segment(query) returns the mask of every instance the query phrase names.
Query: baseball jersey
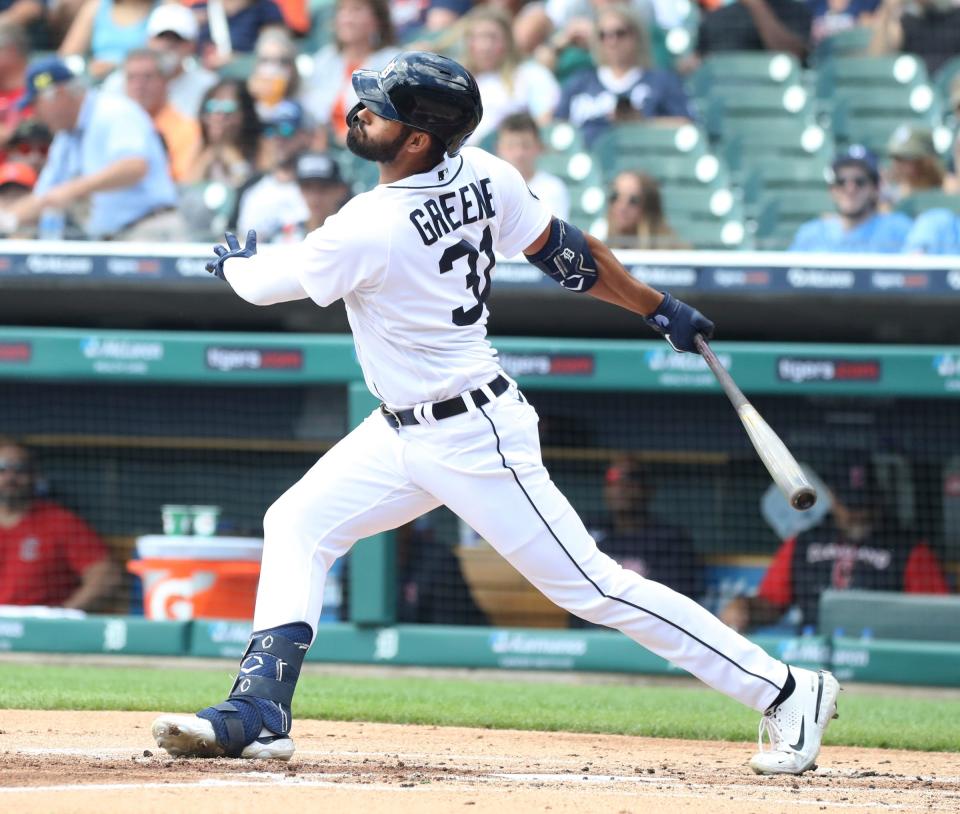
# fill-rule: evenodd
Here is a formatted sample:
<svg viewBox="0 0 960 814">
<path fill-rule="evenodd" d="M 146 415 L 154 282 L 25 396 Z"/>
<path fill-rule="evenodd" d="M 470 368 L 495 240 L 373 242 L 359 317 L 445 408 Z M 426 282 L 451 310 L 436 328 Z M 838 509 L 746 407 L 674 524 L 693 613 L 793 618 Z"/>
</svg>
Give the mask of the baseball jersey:
<svg viewBox="0 0 960 814">
<path fill-rule="evenodd" d="M 487 383 L 501 370 L 494 350 L 486 338 L 487 310 L 497 252 L 510 258 L 532 244 L 550 223 L 551 213 L 527 188 L 519 172 L 508 163 L 478 148 L 465 148 L 455 157 L 446 159 L 430 171 L 384 185 L 353 198 L 298 246 L 296 262 L 302 287 L 314 302 L 323 307 L 343 298 L 368 389 L 392 409 L 445 399 Z"/>
<path fill-rule="evenodd" d="M 905 240 L 903 247 L 903 253 L 919 253 L 935 255 L 954 255 L 960 252 L 960 218 L 950 210 L 939 208 L 919 213 Z"/>
<path fill-rule="evenodd" d="M 777 552 L 758 589 L 758 595 L 779 608 L 794 604 L 801 609 L 805 623 L 816 623 L 820 593 L 827 588 L 896 591 L 912 593 L 947 593 L 949 589 L 938 560 L 928 545 L 922 542 L 904 542 L 892 533 L 878 533 L 859 543 L 849 543 L 831 522 L 787 540 Z"/>
<path fill-rule="evenodd" d="M 899 253 L 912 224 L 911 219 L 901 213 L 878 214 L 849 230 L 845 229 L 839 217 L 833 216 L 822 217 L 805 223 L 799 228 L 789 250 L 798 252 L 877 253 Z"/>
<path fill-rule="evenodd" d="M 104 544 L 90 526 L 70 511 L 50 502 L 41 501 L 35 503 L 20 522 L 9 528 L 0 527 L 0 605 L 61 605 L 80 584 L 82 572 L 88 567 L 107 558 L 108 552 Z"/>
</svg>

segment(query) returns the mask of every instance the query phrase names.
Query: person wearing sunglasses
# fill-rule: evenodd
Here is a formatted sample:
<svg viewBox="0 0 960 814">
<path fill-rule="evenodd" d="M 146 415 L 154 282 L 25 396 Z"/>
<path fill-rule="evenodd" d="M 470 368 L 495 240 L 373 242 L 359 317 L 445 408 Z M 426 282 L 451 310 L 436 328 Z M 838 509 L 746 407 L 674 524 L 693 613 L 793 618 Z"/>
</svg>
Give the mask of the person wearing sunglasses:
<svg viewBox="0 0 960 814">
<path fill-rule="evenodd" d="M 121 579 L 119 570 L 108 549 L 96 532 L 77 515 L 52 501 L 38 497 L 35 459 L 30 450 L 21 443 L 9 438 L 0 438 L 0 605 L 51 606 L 90 610 L 99 608 L 119 587 Z"/>
<path fill-rule="evenodd" d="M 201 135 L 201 144 L 184 178 L 187 183 L 218 182 L 237 188 L 246 183 L 254 172 L 262 127 L 256 113 L 254 103 L 242 79 L 223 79 L 208 90 L 201 103 L 199 120 Z"/>
<path fill-rule="evenodd" d="M 34 119 L 24 119 L 16 128 L 11 136 L 6 148 L 6 161 L 26 165 L 39 174 L 46 162 L 52 138 L 52 134 L 46 126 Z"/>
<path fill-rule="evenodd" d="M 653 67 L 649 35 L 641 20 L 629 6 L 617 4 L 605 7 L 599 12 L 594 32 L 594 58 L 596 66 L 573 75 L 563 83 L 561 97 L 554 114 L 555 118 L 568 121 L 581 131 L 588 146 L 613 124 L 621 121 L 656 120 L 662 124 L 688 122 L 694 118 L 694 113 L 680 79 L 674 72 Z"/>
<path fill-rule="evenodd" d="M 273 107 L 285 99 L 296 100 L 300 90 L 300 76 L 296 65 L 297 47 L 290 34 L 285 29 L 267 28 L 259 35 L 255 49 L 256 59 L 247 82 L 247 87 L 256 104 L 259 115 L 263 118 Z"/>
<path fill-rule="evenodd" d="M 259 154 L 259 165 L 262 169 L 262 174 L 251 179 L 239 197 L 237 225 L 239 231 L 256 230 L 263 241 L 277 240 L 287 225 L 307 222 L 310 215 L 297 181 L 296 159 L 310 147 L 312 132 L 301 104 L 288 100 L 283 100 L 272 108 L 264 119 Z"/>
<path fill-rule="evenodd" d="M 682 241 L 667 221 L 663 211 L 660 189 L 656 179 L 644 173 L 624 170 L 614 178 L 608 197 L 606 243 L 615 248 L 658 250 L 686 249 L 691 248 Z"/>
<path fill-rule="evenodd" d="M 882 213 L 878 211 L 880 196 L 880 176 L 877 158 L 871 151 L 861 145 L 852 145 L 833 161 L 830 190 L 836 211 L 803 224 L 799 229 L 789 250 L 801 252 L 900 253 L 912 224 L 911 219 L 901 213 Z"/>
</svg>

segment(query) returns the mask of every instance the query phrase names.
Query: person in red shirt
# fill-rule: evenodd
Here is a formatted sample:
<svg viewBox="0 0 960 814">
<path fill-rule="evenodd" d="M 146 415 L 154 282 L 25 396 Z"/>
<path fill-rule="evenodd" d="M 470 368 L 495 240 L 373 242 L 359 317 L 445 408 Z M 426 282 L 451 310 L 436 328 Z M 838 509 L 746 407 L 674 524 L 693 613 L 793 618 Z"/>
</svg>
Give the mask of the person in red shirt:
<svg viewBox="0 0 960 814">
<path fill-rule="evenodd" d="M 0 439 L 0 605 L 44 605 L 89 610 L 94 608 L 119 585 L 120 574 L 105 545 L 91 527 L 70 511 L 50 501 L 34 498 L 35 469 L 31 452 L 17 441 Z"/>
<path fill-rule="evenodd" d="M 20 122 L 32 115 L 32 107 L 20 109 L 17 104 L 26 91 L 26 72 L 30 49 L 29 39 L 24 30 L 15 24 L 0 22 L 0 162 L 6 159 L 7 145 Z"/>
<path fill-rule="evenodd" d="M 720 612 L 720 619 L 738 631 L 778 621 L 790 606 L 800 610 L 799 626 L 816 626 L 820 594 L 827 588 L 896 591 L 911 593 L 945 594 L 950 590 L 939 560 L 927 542 L 913 538 L 884 512 L 884 502 L 870 458 L 865 456 L 848 456 L 830 482 L 831 511 L 823 523 L 785 541 L 776 553 L 754 597 L 737 597 Z"/>
</svg>

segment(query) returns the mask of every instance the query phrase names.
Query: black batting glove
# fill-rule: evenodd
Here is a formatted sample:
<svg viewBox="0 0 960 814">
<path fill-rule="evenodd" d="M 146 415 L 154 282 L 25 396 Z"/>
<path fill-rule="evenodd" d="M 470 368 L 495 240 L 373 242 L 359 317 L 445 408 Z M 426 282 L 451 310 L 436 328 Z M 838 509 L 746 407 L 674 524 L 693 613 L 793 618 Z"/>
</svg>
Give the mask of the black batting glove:
<svg viewBox="0 0 960 814">
<path fill-rule="evenodd" d="M 226 260 L 235 257 L 249 258 L 257 253 L 257 236 L 255 230 L 250 229 L 247 233 L 246 244 L 242 249 L 235 234 L 229 232 L 225 233 L 226 245 L 218 244 L 213 249 L 216 257 L 207 262 L 205 266 L 206 270 L 222 280 L 226 280 L 223 267 Z"/>
<path fill-rule="evenodd" d="M 697 352 L 694 343 L 695 334 L 701 334 L 707 339 L 711 338 L 715 328 L 714 323 L 697 310 L 664 291 L 664 299 L 654 312 L 643 318 L 651 328 L 662 335 L 676 352 Z"/>
</svg>

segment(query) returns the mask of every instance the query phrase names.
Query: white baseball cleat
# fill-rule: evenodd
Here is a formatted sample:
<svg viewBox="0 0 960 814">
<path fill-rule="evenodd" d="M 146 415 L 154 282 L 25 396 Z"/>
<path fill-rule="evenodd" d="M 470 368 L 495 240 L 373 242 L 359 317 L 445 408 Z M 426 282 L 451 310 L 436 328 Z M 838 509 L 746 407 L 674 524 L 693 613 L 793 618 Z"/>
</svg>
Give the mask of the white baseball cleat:
<svg viewBox="0 0 960 814">
<path fill-rule="evenodd" d="M 823 735 L 831 719 L 837 717 L 838 682 L 830 672 L 790 668 L 796 682 L 796 687 L 792 694 L 776 708 L 765 713 L 759 725 L 759 751 L 750 761 L 751 768 L 758 774 L 801 774 L 815 766 Z M 764 735 L 770 740 L 769 748 L 765 750 Z"/>
<path fill-rule="evenodd" d="M 170 715 L 159 716 L 152 725 L 152 733 L 157 745 L 174 757 L 187 757 L 210 758 L 226 756 L 226 751 L 216 738 L 212 724 L 208 720 L 192 715 Z M 245 759 L 267 759 L 288 761 L 296 750 L 290 737 L 275 734 L 263 728 L 259 737 L 251 743 L 245 746 L 238 757 Z"/>
</svg>

